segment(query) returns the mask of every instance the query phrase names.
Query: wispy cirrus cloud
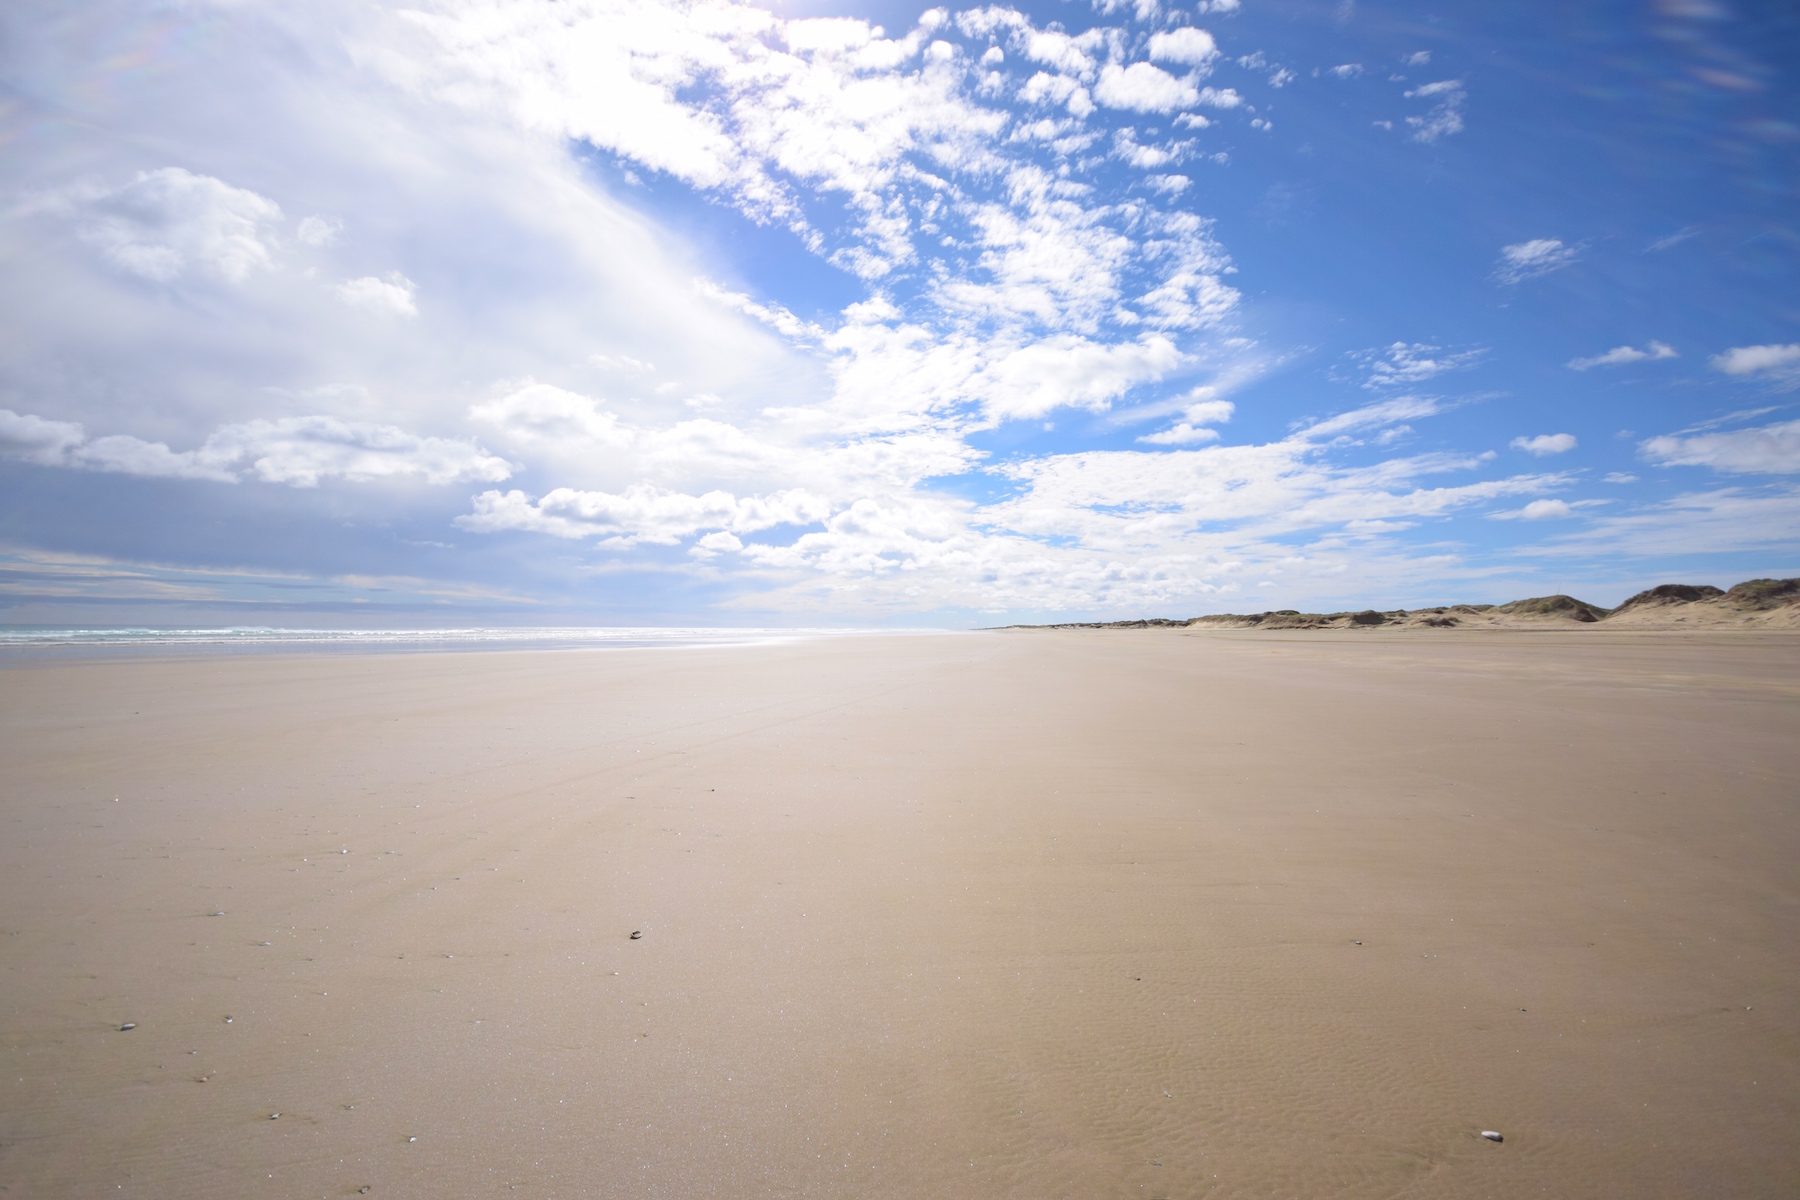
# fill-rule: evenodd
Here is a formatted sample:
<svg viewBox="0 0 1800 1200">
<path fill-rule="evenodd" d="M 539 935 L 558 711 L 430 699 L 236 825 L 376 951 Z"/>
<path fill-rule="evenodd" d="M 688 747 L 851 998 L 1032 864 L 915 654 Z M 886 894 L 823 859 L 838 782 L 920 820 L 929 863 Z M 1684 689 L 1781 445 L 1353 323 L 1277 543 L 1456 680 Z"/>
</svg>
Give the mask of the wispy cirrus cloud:
<svg viewBox="0 0 1800 1200">
<path fill-rule="evenodd" d="M 1641 362 L 1665 360 L 1680 357 L 1674 348 L 1664 343 L 1652 340 L 1642 349 L 1627 345 L 1616 347 L 1602 354 L 1590 357 L 1579 357 L 1569 361 L 1566 365 L 1575 371 L 1586 371 L 1596 367 L 1615 366 Z"/>
<path fill-rule="evenodd" d="M 1665 436 L 1648 439 L 1641 444 L 1640 451 L 1647 460 L 1662 466 L 1703 466 L 1727 473 L 1752 474 L 1800 474 L 1800 421 L 1791 421 L 1732 431 L 1705 433 L 1689 436 Z"/>
<path fill-rule="evenodd" d="M 1571 265 L 1581 257 L 1581 247 L 1566 245 L 1558 239 L 1534 239 L 1529 241 L 1504 246 L 1495 276 L 1502 283 L 1515 284 L 1548 274 Z"/>
<path fill-rule="evenodd" d="M 1479 362 L 1488 352 L 1486 347 L 1473 347 L 1455 350 L 1423 343 L 1394 342 L 1388 346 L 1359 352 L 1351 356 L 1365 371 L 1366 377 L 1362 385 L 1365 389 L 1380 390 L 1415 385 L 1449 372 L 1470 368 Z"/>
</svg>

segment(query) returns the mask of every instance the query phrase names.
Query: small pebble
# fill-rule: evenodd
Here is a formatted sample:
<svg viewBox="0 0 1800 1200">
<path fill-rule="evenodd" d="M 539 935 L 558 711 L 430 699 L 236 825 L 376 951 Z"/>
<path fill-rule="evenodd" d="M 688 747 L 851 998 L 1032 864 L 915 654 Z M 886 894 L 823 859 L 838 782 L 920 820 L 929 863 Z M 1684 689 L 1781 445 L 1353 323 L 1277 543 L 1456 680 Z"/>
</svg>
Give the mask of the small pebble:
<svg viewBox="0 0 1800 1200">
<path fill-rule="evenodd" d="M 227 1015 L 223 1018 L 225 1023 L 232 1023 L 234 1019 L 231 1015 Z"/>
<path fill-rule="evenodd" d="M 408 1141 L 410 1143 L 416 1143 L 417 1139 L 416 1136 L 409 1136 Z"/>
<path fill-rule="evenodd" d="M 216 917 L 220 917 L 226 915 L 222 910 L 220 911 L 215 911 L 208 914 L 209 916 Z"/>
<path fill-rule="evenodd" d="M 281 1114 L 279 1112 L 275 1112 L 270 1115 L 270 1120 L 278 1120 Z"/>
<path fill-rule="evenodd" d="M 135 1022 L 125 1022 L 120 1027 L 121 1032 L 132 1030 L 136 1028 Z"/>
<path fill-rule="evenodd" d="M 1503 1135 L 1499 1131 L 1483 1130 L 1480 1134 L 1481 1137 L 1492 1142 L 1499 1143 L 1504 1141 Z"/>
<path fill-rule="evenodd" d="M 1360 946 L 1364 944 L 1359 940 L 1360 941 L 1355 941 L 1355 943 L 1353 944 Z"/>
<path fill-rule="evenodd" d="M 638 930 L 634 930 L 629 935 L 631 940 L 639 940 L 642 936 L 642 931 Z"/>
</svg>

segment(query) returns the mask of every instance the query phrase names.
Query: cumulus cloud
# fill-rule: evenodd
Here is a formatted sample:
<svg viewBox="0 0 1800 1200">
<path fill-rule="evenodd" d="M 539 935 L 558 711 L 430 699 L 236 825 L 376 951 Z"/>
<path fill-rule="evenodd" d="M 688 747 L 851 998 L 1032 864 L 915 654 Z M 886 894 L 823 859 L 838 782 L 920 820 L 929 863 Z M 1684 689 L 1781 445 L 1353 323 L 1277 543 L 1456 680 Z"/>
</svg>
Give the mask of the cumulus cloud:
<svg viewBox="0 0 1800 1200">
<path fill-rule="evenodd" d="M 473 406 L 468 413 L 471 419 L 492 426 L 513 441 L 545 448 L 575 444 L 622 446 L 631 439 L 614 414 L 602 410 L 597 400 L 547 384 L 529 381 L 521 387 L 496 400 Z"/>
<path fill-rule="evenodd" d="M 1558 433 L 1526 437 L 1522 436 L 1513 439 L 1509 444 L 1511 448 L 1525 452 L 1537 457 L 1542 457 L 1564 453 L 1576 448 L 1577 442 L 1575 436 L 1565 433 Z"/>
<path fill-rule="evenodd" d="M 1200 90 L 1189 80 L 1176 77 L 1149 63 L 1139 62 L 1126 67 L 1110 64 L 1103 68 L 1093 91 L 1094 98 L 1102 105 L 1113 108 L 1144 112 L 1168 113 L 1174 110 L 1191 107 L 1200 101 Z"/>
<path fill-rule="evenodd" d="M 1170 337 L 1150 333 L 1133 342 L 1107 345 L 1074 335 L 1056 335 L 1017 349 L 991 362 L 970 384 L 985 399 L 987 411 L 1000 419 L 1036 419 L 1062 406 L 1101 411 L 1134 387 L 1164 377 L 1182 363 L 1182 354 Z"/>
<path fill-rule="evenodd" d="M 156 283 L 171 283 L 196 270 L 233 284 L 242 282 L 253 272 L 272 264 L 274 228 L 283 214 L 276 203 L 256 193 L 176 166 L 138 173 L 130 182 L 116 187 L 78 184 L 44 198 L 44 208 L 75 221 L 82 239 L 97 248 L 110 263 L 131 274 Z"/>
<path fill-rule="evenodd" d="M 7 409 L 0 409 L 0 453 L 8 457 L 46 465 L 61 465 L 66 461 L 67 453 L 87 439 L 83 428 L 79 423 L 50 420 L 31 414 L 19 414 Z"/>
<path fill-rule="evenodd" d="M 0 413 L 0 455 L 44 465 L 169 478 L 321 486 L 345 480 L 483 481 L 460 520 L 459 561 L 507 531 L 591 544 L 544 555 L 541 566 L 614 554 L 605 567 L 752 579 L 773 605 L 1052 606 L 1187 603 L 1250 578 L 1339 578 L 1372 562 L 1363 546 L 1418 522 L 1544 496 L 1568 481 L 1544 472 L 1495 478 L 1491 458 L 1463 452 L 1396 453 L 1445 403 L 1392 393 L 1472 363 L 1479 351 L 1401 342 L 1374 352 L 1357 377 L 1381 402 L 1325 417 L 1263 444 L 1231 445 L 1232 403 L 1193 385 L 1242 349 L 1231 260 L 1177 163 L 1226 159 L 1199 131 L 1247 98 L 1210 84 L 1219 44 L 1150 0 L 1113 5 L 1145 22 L 1071 33 L 1011 9 L 935 11 L 891 31 L 853 17 L 796 20 L 734 0 L 674 5 L 633 0 L 460 0 L 288 25 L 301 47 L 281 69 L 332 101 L 307 134 L 266 103 L 240 122 L 285 149 L 281 166 L 227 181 L 177 172 L 59 193 L 60 252 L 135 305 L 119 325 L 186 306 L 221 324 L 208 356 L 177 344 L 154 381 L 116 374 L 80 395 L 37 389 L 96 425 L 144 432 L 93 437 L 74 421 Z M 692 259 L 660 201 L 670 190 L 732 209 L 850 275 L 855 301 L 786 273 L 774 284 Z M 1066 409 L 1146 434 L 1132 449 L 1056 454 L 978 449 L 996 423 L 1045 420 Z M 1417 88 L 1415 134 L 1428 140 L 1460 127 L 1461 85 Z M 156 414 L 158 433 L 97 417 L 103 387 Z M 355 415 L 243 420 L 245 398 L 275 396 L 281 410 Z M 1394 573 L 1452 556 L 1391 543 Z M 393 493 L 345 520 L 391 529 Z M 225 145 L 191 163 L 270 161 Z M 390 267 L 432 257 L 424 291 Z M 1248 55 L 1271 87 L 1292 73 Z M 193 286 L 205 279 L 234 286 L 225 303 Z"/>
<path fill-rule="evenodd" d="M 354 279 L 341 284 L 337 289 L 338 294 L 345 303 L 364 310 L 405 317 L 418 317 L 418 311 L 415 301 L 416 285 L 398 272 L 393 272 L 384 279 L 371 276 Z"/>
<path fill-rule="evenodd" d="M 1349 79 L 1361 75 L 1364 69 L 1361 63 L 1348 63 L 1335 66 L 1328 69 L 1327 73 L 1339 79 Z"/>
<path fill-rule="evenodd" d="M 236 482 L 246 477 L 298 487 L 313 487 L 328 477 L 363 482 L 385 479 L 420 478 L 432 484 L 504 480 L 511 475 L 511 464 L 468 442 L 416 435 L 392 426 L 347 421 L 324 415 L 253 421 L 222 426 L 193 451 L 174 451 L 167 444 L 119 434 L 87 439 L 82 426 L 0 409 L 0 453 L 42 465 L 110 472 L 141 477 Z"/>
<path fill-rule="evenodd" d="M 1550 273 L 1570 265 L 1580 257 L 1580 248 L 1569 246 L 1557 239 L 1534 239 L 1529 241 L 1507 245 L 1502 248 L 1500 264 L 1496 271 L 1496 278 L 1502 283 L 1515 284 Z"/>
<path fill-rule="evenodd" d="M 1678 353 L 1668 344 L 1652 340 L 1643 350 L 1627 345 L 1617 347 L 1597 356 L 1573 359 L 1566 365 L 1572 370 L 1585 371 L 1598 366 L 1612 366 L 1647 361 L 1668 359 L 1678 357 Z"/>
<path fill-rule="evenodd" d="M 1148 43 L 1148 56 L 1155 61 L 1179 63 L 1193 67 L 1208 67 L 1220 56 L 1214 37 L 1206 31 L 1190 26 L 1153 34 Z"/>
<path fill-rule="evenodd" d="M 1690 437 L 1668 436 L 1651 438 L 1642 443 L 1640 449 L 1646 459 L 1659 466 L 1703 466 L 1727 473 L 1791 474 L 1800 472 L 1800 420 L 1728 432 L 1708 433 Z"/>
<path fill-rule="evenodd" d="M 1742 377 L 1757 376 L 1781 378 L 1800 374 L 1800 344 L 1764 344 L 1730 348 L 1710 360 L 1714 369 L 1729 375 Z"/>
<path fill-rule="evenodd" d="M 822 521 L 831 514 L 828 500 L 799 488 L 763 497 L 738 498 L 720 489 L 696 496 L 638 483 L 617 494 L 560 487 L 533 501 L 523 491 L 487 491 L 473 498 L 473 511 L 456 519 L 457 526 L 475 532 L 528 531 L 569 539 L 599 538 L 604 545 L 625 548 L 642 543 L 672 545 L 705 529 L 739 535 L 782 525 L 808 525 Z M 713 539 L 707 548 L 715 552 L 729 546 L 723 539 Z"/>
</svg>

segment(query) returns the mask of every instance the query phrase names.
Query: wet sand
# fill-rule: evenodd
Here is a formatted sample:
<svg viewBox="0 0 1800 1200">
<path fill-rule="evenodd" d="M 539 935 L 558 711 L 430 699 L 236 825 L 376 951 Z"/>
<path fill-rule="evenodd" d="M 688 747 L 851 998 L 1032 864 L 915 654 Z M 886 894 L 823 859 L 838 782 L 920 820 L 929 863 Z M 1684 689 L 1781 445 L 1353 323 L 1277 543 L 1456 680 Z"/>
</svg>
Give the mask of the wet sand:
<svg viewBox="0 0 1800 1200">
<path fill-rule="evenodd" d="M 893 637 L 709 650 L 219 657 L 23 663 L 0 670 L 0 1184 L 10 1196 L 606 1197 L 1789 1196 L 1800 1180 L 1800 636 L 1788 634 L 1144 632 Z"/>
</svg>

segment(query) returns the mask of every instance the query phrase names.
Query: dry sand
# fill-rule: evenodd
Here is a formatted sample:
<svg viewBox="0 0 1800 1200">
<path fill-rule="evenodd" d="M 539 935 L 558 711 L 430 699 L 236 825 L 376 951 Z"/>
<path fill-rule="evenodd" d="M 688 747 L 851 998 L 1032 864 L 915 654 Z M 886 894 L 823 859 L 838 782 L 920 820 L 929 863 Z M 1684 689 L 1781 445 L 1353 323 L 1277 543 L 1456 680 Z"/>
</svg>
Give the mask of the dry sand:
<svg viewBox="0 0 1800 1200">
<path fill-rule="evenodd" d="M 17 665 L 0 670 L 0 1183 L 11 1196 L 609 1197 L 1790 1196 L 1800 1192 L 1800 638 L 1788 634 L 1388 633 L 1166 632 L 897 637 L 722 650 L 203 658 Z"/>
</svg>

